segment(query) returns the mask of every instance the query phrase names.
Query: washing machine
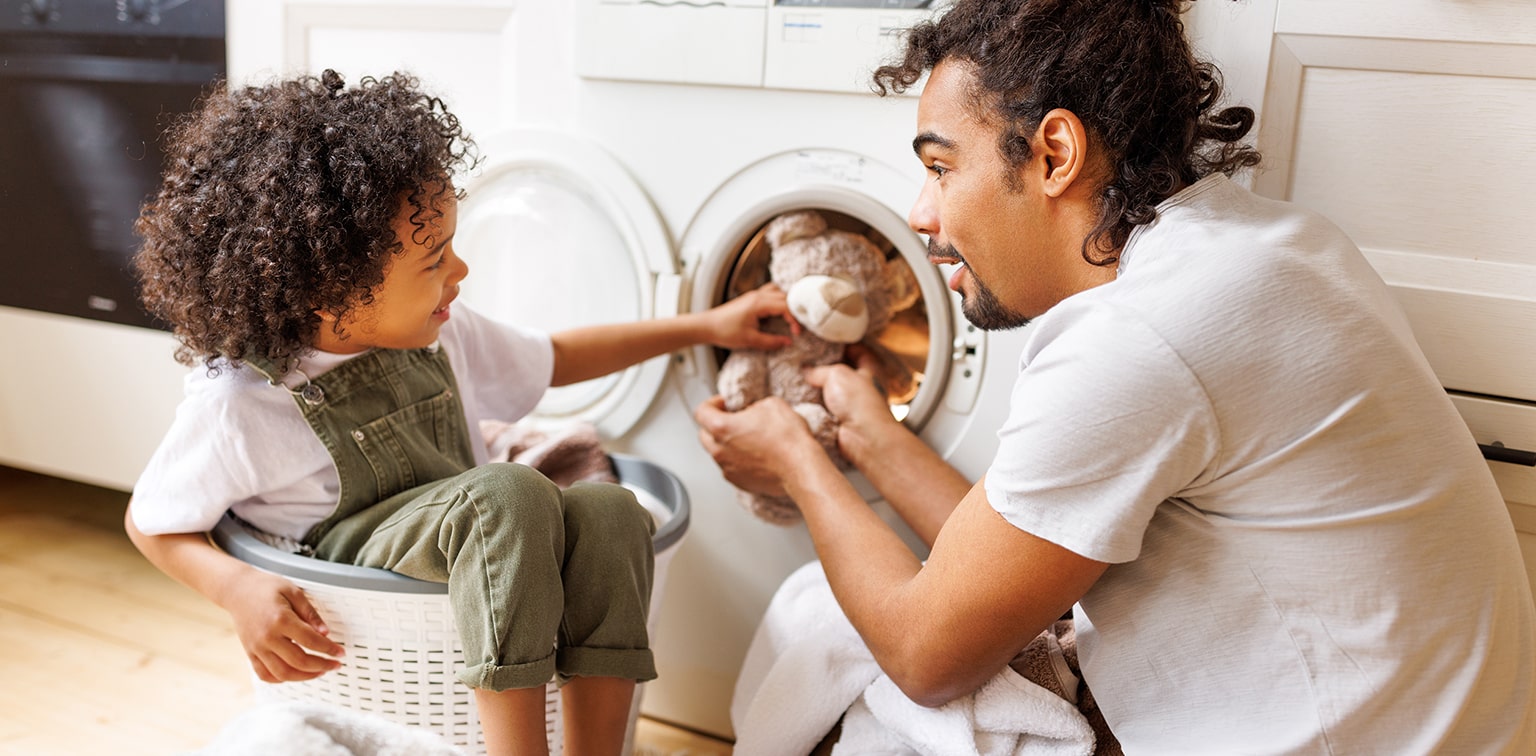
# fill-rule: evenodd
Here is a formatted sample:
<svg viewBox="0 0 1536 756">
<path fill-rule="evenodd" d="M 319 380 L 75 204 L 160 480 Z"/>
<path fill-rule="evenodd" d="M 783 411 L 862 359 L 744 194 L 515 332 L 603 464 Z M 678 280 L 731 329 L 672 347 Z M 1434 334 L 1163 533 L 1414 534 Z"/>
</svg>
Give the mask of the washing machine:
<svg viewBox="0 0 1536 756">
<path fill-rule="evenodd" d="M 576 82 L 570 112 L 550 127 L 508 130 L 478 139 L 485 160 L 466 181 L 456 247 L 472 269 L 462 288 L 463 300 L 491 317 L 552 329 L 703 311 L 765 280 L 762 228 L 774 217 L 792 210 L 817 209 L 835 226 L 865 235 L 916 273 L 922 298 L 878 338 L 920 378 L 915 393 L 894 399 L 892 412 L 967 476 L 978 478 L 991 460 L 1023 338 L 1020 332 L 982 333 L 965 321 L 943 272 L 925 261 L 926 243 L 904 220 L 926 174 L 910 149 L 916 120 L 916 96 L 875 97 L 868 89 L 869 71 L 895 45 L 893 32 L 932 12 L 922 0 L 802 2 L 738 0 L 702 5 L 581 0 L 575 11 Z M 671 564 L 654 641 L 661 677 L 643 690 L 642 711 L 652 717 L 725 738 L 733 736 L 728 712 L 735 679 L 753 632 L 781 579 L 816 556 L 803 526 L 774 526 L 749 515 L 698 442 L 692 409 L 711 395 L 724 351 L 702 346 L 651 360 L 615 376 L 551 390 L 529 423 L 592 422 L 612 448 L 654 461 L 681 477 L 693 503 L 689 535 Z M 917 550 L 922 546 L 855 472 L 854 484 Z"/>
</svg>

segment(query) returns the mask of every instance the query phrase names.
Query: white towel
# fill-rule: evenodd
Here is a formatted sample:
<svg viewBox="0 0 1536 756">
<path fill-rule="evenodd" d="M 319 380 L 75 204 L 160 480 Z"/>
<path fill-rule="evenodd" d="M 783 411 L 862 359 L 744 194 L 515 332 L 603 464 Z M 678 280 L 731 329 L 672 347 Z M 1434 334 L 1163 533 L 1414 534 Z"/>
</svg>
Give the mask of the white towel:
<svg viewBox="0 0 1536 756">
<path fill-rule="evenodd" d="M 231 720 L 204 749 L 184 754 L 188 756 L 339 756 L 464 756 L 465 752 L 451 745 L 436 733 L 396 723 L 381 717 L 314 702 L 284 701 L 257 705 Z"/>
<path fill-rule="evenodd" d="M 833 756 L 935 756 L 952 754 L 969 756 L 1092 755 L 1096 741 L 1091 727 L 1075 704 L 1005 668 L 976 692 L 934 709 L 910 701 L 881 670 L 836 602 L 819 562 L 813 562 L 793 572 L 777 590 L 752 640 L 737 681 L 731 712 L 737 738 L 734 753 L 739 756 L 809 753 L 840 719 L 844 722 Z"/>
</svg>

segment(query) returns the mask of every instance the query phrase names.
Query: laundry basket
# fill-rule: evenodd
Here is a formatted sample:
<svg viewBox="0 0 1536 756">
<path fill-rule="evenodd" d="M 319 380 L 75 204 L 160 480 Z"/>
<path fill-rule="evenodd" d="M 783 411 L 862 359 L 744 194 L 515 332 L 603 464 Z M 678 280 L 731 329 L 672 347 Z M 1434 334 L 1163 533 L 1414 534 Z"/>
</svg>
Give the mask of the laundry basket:
<svg viewBox="0 0 1536 756">
<path fill-rule="evenodd" d="M 237 520 L 227 515 L 211 533 L 213 542 L 228 553 L 252 565 L 286 577 L 302 588 L 325 620 L 331 637 L 347 649 L 341 667 L 310 681 L 272 684 L 254 680 L 256 701 L 293 700 L 319 702 L 373 714 L 404 724 L 430 730 L 472 753 L 485 753 L 472 690 L 456 678 L 463 661 L 445 584 L 420 581 L 386 570 L 335 563 L 291 553 L 267 544 Z M 619 479 L 656 518 L 654 585 L 650 602 L 649 629 L 654 638 L 657 612 L 668 565 L 689 524 L 689 500 L 678 477 L 649 461 L 626 455 L 611 454 Z M 552 755 L 562 752 L 563 738 L 557 690 L 552 683 L 546 687 L 546 729 Z M 645 686 L 636 688 L 624 752 L 632 752 L 635 723 Z"/>
</svg>

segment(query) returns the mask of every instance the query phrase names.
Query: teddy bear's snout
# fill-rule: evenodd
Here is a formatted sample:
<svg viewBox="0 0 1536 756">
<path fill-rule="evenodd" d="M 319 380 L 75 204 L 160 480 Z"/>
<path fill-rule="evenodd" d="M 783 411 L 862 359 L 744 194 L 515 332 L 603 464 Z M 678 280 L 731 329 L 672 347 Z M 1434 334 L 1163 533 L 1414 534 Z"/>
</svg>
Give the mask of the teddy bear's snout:
<svg viewBox="0 0 1536 756">
<path fill-rule="evenodd" d="M 801 325 L 825 340 L 838 343 L 854 343 L 862 339 L 868 327 L 869 315 L 864 298 L 857 287 L 849 280 L 832 276 L 814 275 L 804 277 L 792 285 L 787 295 L 790 309 Z"/>
</svg>

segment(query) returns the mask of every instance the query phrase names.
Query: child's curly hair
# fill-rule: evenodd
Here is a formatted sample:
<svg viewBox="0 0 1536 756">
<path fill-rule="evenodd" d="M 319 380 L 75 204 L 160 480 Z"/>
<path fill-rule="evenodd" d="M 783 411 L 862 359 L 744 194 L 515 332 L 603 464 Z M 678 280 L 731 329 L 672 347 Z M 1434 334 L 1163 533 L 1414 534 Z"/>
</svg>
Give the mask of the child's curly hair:
<svg viewBox="0 0 1536 756">
<path fill-rule="evenodd" d="M 422 92 L 414 76 L 398 73 L 379 79 L 368 77 L 349 90 L 335 70 L 319 75 L 234 90 L 217 87 L 167 133 L 167 168 L 158 194 L 145 206 L 135 228 L 145 242 L 134 260 L 145 307 L 170 324 L 181 343 L 175 359 L 189 365 L 201 359 L 212 369 L 219 358 L 233 362 L 259 355 L 282 367 L 315 342 L 321 309 L 342 317 L 354 304 L 368 303 L 389 259 L 403 248 L 391 227 L 404 196 L 419 210 L 412 220 L 422 223 L 433 210 L 432 199 L 457 170 L 474 167 L 474 145 L 440 99 Z"/>
</svg>

